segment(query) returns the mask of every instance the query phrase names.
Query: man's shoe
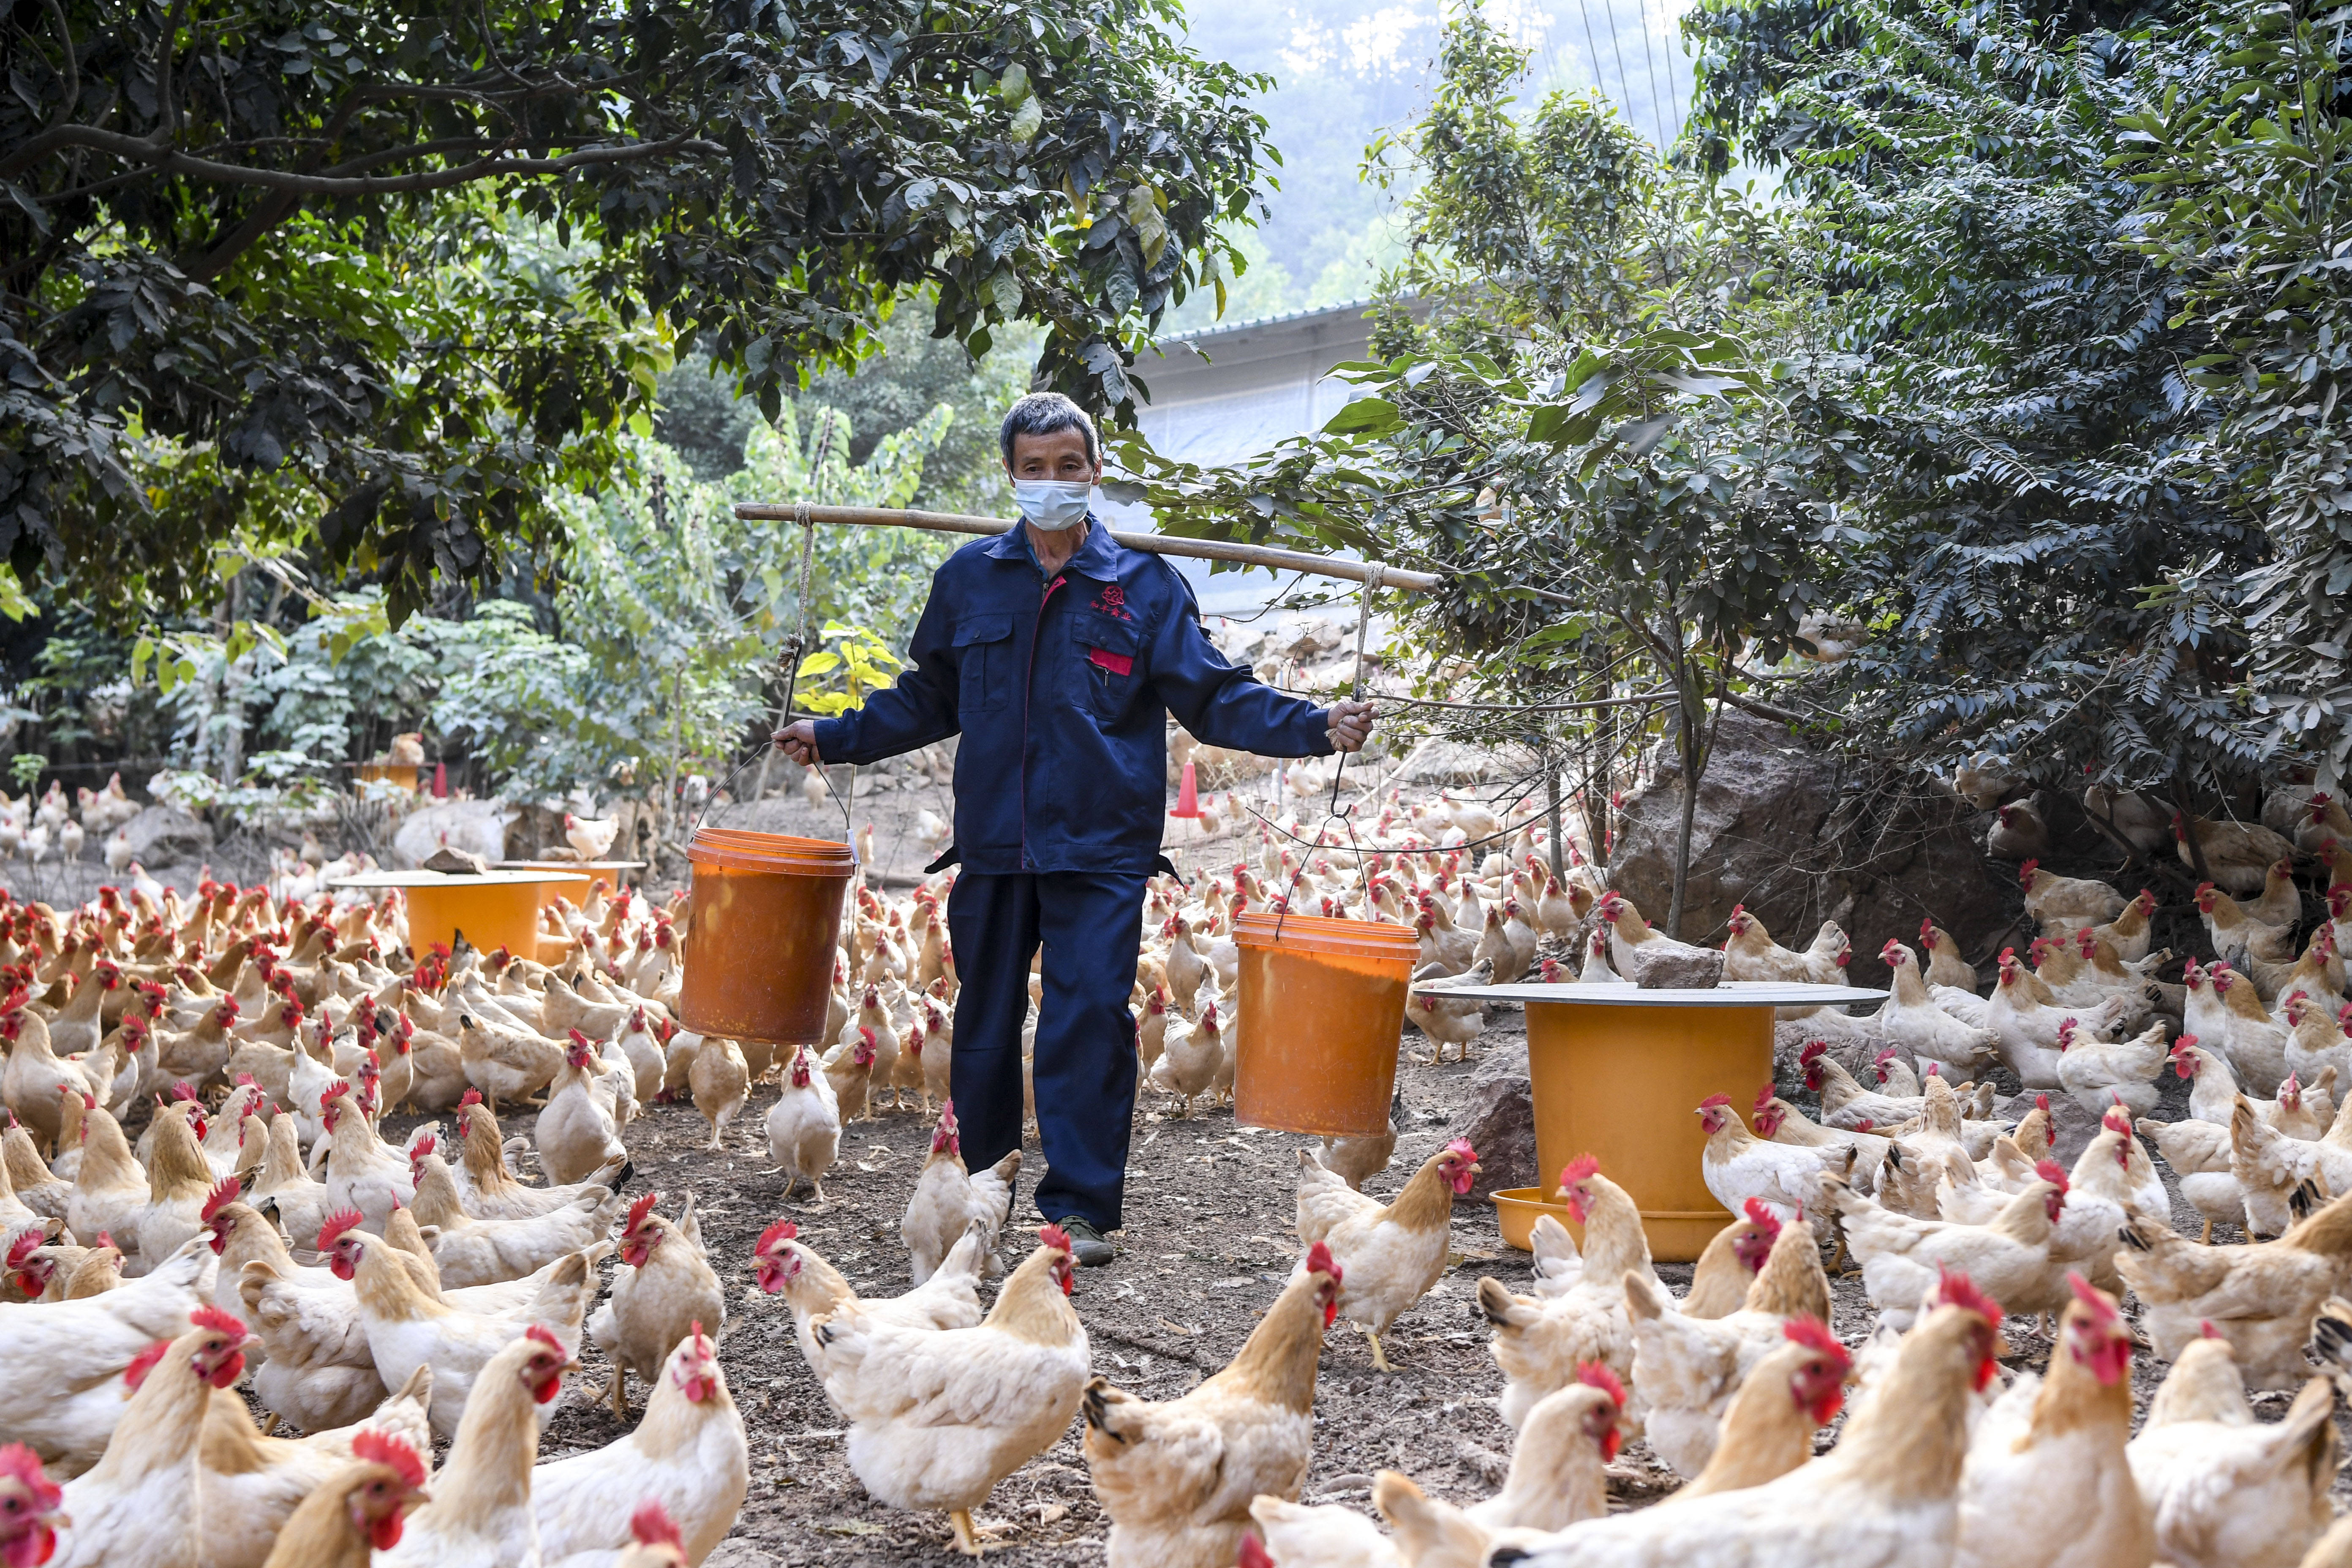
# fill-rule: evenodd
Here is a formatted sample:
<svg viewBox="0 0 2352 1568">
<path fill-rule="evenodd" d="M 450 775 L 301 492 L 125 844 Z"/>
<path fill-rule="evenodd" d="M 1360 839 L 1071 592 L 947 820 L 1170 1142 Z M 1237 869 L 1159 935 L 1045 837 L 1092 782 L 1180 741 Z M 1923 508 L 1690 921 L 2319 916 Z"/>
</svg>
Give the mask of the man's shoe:
<svg viewBox="0 0 2352 1568">
<path fill-rule="evenodd" d="M 1081 1267 L 1107 1267 L 1115 1260 L 1116 1253 L 1112 1245 L 1089 1220 L 1071 1215 L 1055 1222 L 1068 1235 L 1073 1259 Z"/>
</svg>

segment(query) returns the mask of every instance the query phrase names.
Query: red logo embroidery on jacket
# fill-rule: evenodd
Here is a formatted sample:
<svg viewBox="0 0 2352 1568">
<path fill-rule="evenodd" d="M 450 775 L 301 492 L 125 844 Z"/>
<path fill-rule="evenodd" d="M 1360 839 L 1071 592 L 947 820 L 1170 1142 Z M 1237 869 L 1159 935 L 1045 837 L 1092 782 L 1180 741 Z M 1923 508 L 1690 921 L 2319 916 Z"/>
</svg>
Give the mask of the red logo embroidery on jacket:
<svg viewBox="0 0 2352 1568">
<path fill-rule="evenodd" d="M 1124 621 L 1133 619 L 1132 615 L 1125 609 L 1123 588 L 1115 583 L 1103 588 L 1090 606 L 1097 611 Z"/>
</svg>

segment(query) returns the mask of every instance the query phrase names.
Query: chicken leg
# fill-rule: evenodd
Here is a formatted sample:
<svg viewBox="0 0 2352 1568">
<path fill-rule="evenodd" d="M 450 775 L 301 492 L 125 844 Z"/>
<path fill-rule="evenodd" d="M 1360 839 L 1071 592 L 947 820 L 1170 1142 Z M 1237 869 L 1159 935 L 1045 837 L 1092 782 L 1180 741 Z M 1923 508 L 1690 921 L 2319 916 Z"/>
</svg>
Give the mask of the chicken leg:
<svg viewBox="0 0 2352 1568">
<path fill-rule="evenodd" d="M 1364 1334 L 1370 1346 L 1374 1370 L 1383 1373 L 1392 1373 L 1393 1369 L 1385 1357 L 1380 1336 L 1370 1329 L 1365 1329 Z"/>
<path fill-rule="evenodd" d="M 615 1420 L 625 1426 L 627 1419 L 627 1405 L 625 1390 L 626 1370 L 616 1361 L 612 1367 L 611 1395 Z"/>
<path fill-rule="evenodd" d="M 982 1556 L 982 1548 L 976 1535 L 969 1510 L 955 1510 L 949 1511 L 955 1536 L 955 1543 L 958 1550 L 966 1555 L 976 1558 Z"/>
</svg>

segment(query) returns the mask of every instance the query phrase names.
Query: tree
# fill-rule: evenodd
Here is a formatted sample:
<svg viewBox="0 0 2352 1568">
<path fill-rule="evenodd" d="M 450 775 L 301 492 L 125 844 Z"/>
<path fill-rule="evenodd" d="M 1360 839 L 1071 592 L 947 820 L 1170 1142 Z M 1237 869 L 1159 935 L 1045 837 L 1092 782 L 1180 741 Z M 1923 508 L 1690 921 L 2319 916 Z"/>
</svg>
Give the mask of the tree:
<svg viewBox="0 0 2352 1568">
<path fill-rule="evenodd" d="M 1009 321 L 1045 323 L 1038 377 L 1122 418 L 1133 414 L 1129 368 L 1161 313 L 1195 288 L 1220 289 L 1230 249 L 1217 232 L 1252 200 L 1263 122 L 1238 101 L 1256 82 L 1184 48 L 1173 0 L 635 1 L 623 7 L 346 5 L 329 0 L 177 0 L 166 9 L 59 0 L 13 8 L 0 25 L 10 83 L 0 117 L 0 547 L 26 583 L 47 574 L 121 612 L 198 594 L 212 545 L 314 542 L 328 568 L 383 583 L 395 621 L 421 604 L 434 577 L 492 577 L 511 545 L 550 545 L 562 525 L 542 495 L 614 469 L 619 432 L 649 413 L 653 377 L 674 348 L 702 342 L 771 416 L 809 370 L 856 364 L 893 301 L 929 289 L 936 331 L 982 353 Z"/>
<path fill-rule="evenodd" d="M 1161 459 L 1130 439 L 1121 451 L 1170 531 L 1338 549 L 1444 574 L 1446 586 L 1398 606 L 1450 697 L 1495 704 L 1495 717 L 1447 722 L 1452 733 L 1533 742 L 1549 757 L 1578 751 L 1601 795 L 1626 750 L 1666 722 L 1682 765 L 1683 826 L 1668 929 L 1680 927 L 1693 812 L 1717 707 L 1727 700 L 1774 710 L 1741 690 L 1750 644 L 1777 654 L 1817 597 L 1823 550 L 1841 531 L 1811 506 L 1820 447 L 1790 412 L 1803 390 L 1785 388 L 1742 333 L 1763 321 L 1754 283 L 1779 260 L 1772 224 L 1727 193 L 1655 163 L 1624 124 L 1595 100 L 1554 93 L 1522 118 L 1509 96 L 1528 60 L 1475 8 L 1448 23 L 1432 111 L 1399 141 L 1373 151 L 1420 181 L 1407 205 L 1423 249 L 1392 283 L 1438 303 L 1426 328 L 1391 302 L 1374 338 L 1379 362 L 1348 368 L 1360 395 L 1316 435 L 1278 444 L 1260 458 L 1217 470 Z"/>
<path fill-rule="evenodd" d="M 1827 586 L 1835 607 L 1864 632 L 1859 652 L 1788 694 L 1878 753 L 1940 768 L 1987 751 L 2048 784 L 2079 787 L 2086 774 L 2189 802 L 2191 786 L 2230 797 L 2252 783 L 2276 747 L 2249 680 L 2236 579 L 2265 559 L 2270 542 L 2207 458 L 2215 409 L 2181 370 L 2210 344 L 2175 278 L 2130 244 L 2141 193 L 2110 164 L 2137 101 L 2136 70 L 2169 73 L 2178 61 L 2105 28 L 2102 13 L 1926 0 L 1845 0 L 1799 27 L 1782 0 L 1739 0 L 1692 14 L 1703 43 L 1698 120 L 1717 145 L 1778 169 L 1801 205 L 1788 252 L 1792 314 L 1782 350 L 1818 389 L 1816 426 L 1842 447 L 1820 470 L 1822 500 L 1853 531 Z"/>
<path fill-rule="evenodd" d="M 2352 764 L 2352 492 L 2345 479 L 2352 456 L 2339 405 L 2352 377 L 2352 296 L 2338 257 L 2352 211 L 2352 121 L 2345 112 L 2347 18 L 2341 5 L 2247 3 L 2238 0 L 2147 30 L 2136 43 L 2138 111 L 2122 116 L 2115 161 L 2146 193 L 2134 247 L 2178 281 L 2182 321 L 2210 344 L 2187 368 L 2221 413 L 2200 453 L 2203 468 L 2265 525 L 2273 553 L 2239 580 L 2246 606 L 2250 671 L 2275 744 L 2305 746 L 2316 755 L 2323 788 L 2336 789 Z"/>
</svg>

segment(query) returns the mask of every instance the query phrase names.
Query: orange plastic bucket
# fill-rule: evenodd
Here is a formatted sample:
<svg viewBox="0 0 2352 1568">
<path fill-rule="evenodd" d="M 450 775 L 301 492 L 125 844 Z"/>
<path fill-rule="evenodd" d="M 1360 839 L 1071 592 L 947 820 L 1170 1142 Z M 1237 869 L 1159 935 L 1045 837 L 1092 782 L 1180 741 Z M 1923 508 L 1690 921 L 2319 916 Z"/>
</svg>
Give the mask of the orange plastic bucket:
<svg viewBox="0 0 2352 1568">
<path fill-rule="evenodd" d="M 692 870 L 689 920 L 684 957 L 678 1013 L 688 1027 L 702 1034 L 780 1045 L 821 1044 L 845 889 L 856 863 L 847 845 L 788 836 L 703 828 L 688 846 Z"/>
<path fill-rule="evenodd" d="M 1419 949 L 1414 931 L 1402 925 L 1249 911 L 1235 921 L 1234 937 L 1240 956 L 1240 1027 L 1236 1044 L 1235 1118 L 1244 1124 L 1323 1136 L 1376 1136 L 1387 1131 L 1408 988 Z"/>
</svg>

